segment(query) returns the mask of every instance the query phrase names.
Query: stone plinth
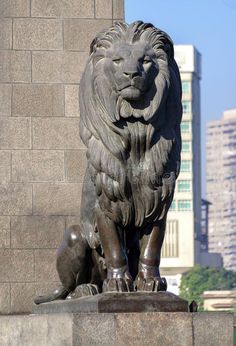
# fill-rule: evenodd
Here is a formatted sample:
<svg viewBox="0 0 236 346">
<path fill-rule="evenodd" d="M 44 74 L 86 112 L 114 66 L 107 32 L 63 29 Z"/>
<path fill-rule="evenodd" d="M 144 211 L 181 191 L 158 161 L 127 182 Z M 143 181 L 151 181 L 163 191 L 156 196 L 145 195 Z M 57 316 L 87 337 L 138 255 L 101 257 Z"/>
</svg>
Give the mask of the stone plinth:
<svg viewBox="0 0 236 346">
<path fill-rule="evenodd" d="M 233 314 L 229 313 L 212 312 L 208 313 L 168 312 L 147 312 L 143 313 L 84 313 L 74 314 L 70 313 L 11 316 L 0 316 L 0 322 L 1 326 L 0 331 L 0 346 L 16 346 L 20 345 L 29 346 L 35 345 L 40 346 L 123 346 L 140 346 L 151 345 L 155 346 L 159 345 L 170 346 L 229 346 L 233 345 Z"/>
<path fill-rule="evenodd" d="M 68 313 L 118 313 L 151 312 L 188 312 L 188 302 L 169 292 L 135 292 L 131 293 L 107 293 L 99 294 L 94 296 L 62 301 L 63 300 L 46 303 L 35 305 L 32 312 L 39 313 L 61 313 L 59 312 Z"/>
</svg>

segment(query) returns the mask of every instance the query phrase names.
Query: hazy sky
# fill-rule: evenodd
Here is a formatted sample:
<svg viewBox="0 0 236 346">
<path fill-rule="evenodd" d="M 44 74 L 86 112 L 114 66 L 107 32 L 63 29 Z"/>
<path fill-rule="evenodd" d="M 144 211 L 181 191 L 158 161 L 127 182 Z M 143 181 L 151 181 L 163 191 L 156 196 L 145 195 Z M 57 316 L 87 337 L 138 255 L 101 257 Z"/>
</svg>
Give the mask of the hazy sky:
<svg viewBox="0 0 236 346">
<path fill-rule="evenodd" d="M 236 0 L 140 0 L 125 0 L 125 19 L 129 23 L 139 19 L 153 24 L 168 33 L 171 37 L 175 44 L 193 44 L 202 55 L 201 105 L 202 133 L 202 169 L 203 195 L 205 195 L 204 183 L 205 167 L 205 125 L 208 120 L 221 118 L 223 111 L 227 109 L 236 108 Z"/>
</svg>

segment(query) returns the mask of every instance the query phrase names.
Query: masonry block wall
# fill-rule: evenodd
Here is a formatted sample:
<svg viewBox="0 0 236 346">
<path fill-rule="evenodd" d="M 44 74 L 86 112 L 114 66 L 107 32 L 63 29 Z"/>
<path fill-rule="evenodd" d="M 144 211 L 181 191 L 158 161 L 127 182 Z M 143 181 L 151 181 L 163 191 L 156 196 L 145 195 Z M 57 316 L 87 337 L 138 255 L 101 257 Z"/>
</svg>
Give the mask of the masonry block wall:
<svg viewBox="0 0 236 346">
<path fill-rule="evenodd" d="M 89 44 L 96 33 L 111 25 L 114 20 L 124 19 L 123 0 L 0 0 L 0 313 L 14 313 L 31 311 L 33 297 L 55 287 L 58 277 L 55 268 L 56 250 L 61 240 L 65 227 L 79 221 L 81 189 L 86 162 L 84 148 L 79 136 L 79 113 L 78 92 L 80 79 L 88 53 Z"/>
</svg>

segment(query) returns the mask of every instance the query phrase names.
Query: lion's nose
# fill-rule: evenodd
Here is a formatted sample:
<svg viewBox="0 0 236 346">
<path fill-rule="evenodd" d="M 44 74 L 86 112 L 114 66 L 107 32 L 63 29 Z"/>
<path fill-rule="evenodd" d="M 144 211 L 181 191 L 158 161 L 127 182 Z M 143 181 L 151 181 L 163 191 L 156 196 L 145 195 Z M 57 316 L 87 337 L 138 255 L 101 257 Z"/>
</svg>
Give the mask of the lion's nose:
<svg viewBox="0 0 236 346">
<path fill-rule="evenodd" d="M 139 67 L 137 61 L 132 59 L 129 59 L 128 61 L 124 63 L 123 68 L 123 72 L 125 76 L 130 78 L 131 79 L 135 77 L 139 74 Z"/>
<path fill-rule="evenodd" d="M 138 71 L 126 71 L 125 70 L 124 75 L 127 76 L 132 79 L 137 76 L 138 76 L 139 72 L 138 74 Z"/>
</svg>

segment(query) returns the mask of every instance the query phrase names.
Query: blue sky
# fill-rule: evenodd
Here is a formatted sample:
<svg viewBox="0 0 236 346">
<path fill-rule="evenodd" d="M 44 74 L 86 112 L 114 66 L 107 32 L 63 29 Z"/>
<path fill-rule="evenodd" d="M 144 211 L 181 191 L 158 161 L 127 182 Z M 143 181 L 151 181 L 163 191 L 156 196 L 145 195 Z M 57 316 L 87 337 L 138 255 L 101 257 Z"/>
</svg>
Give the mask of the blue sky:
<svg viewBox="0 0 236 346">
<path fill-rule="evenodd" d="M 205 195 L 205 181 L 204 177 L 205 173 L 205 125 L 208 120 L 221 118 L 223 111 L 227 109 L 236 108 L 236 0 L 148 0 L 144 1 L 138 0 L 125 0 L 125 19 L 129 23 L 139 19 L 145 22 L 150 22 L 161 29 L 167 32 L 171 37 L 175 44 L 193 44 L 202 55 L 201 105 L 202 133 L 202 175 L 203 195 Z"/>
</svg>

